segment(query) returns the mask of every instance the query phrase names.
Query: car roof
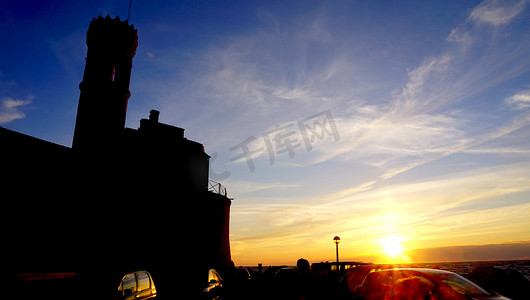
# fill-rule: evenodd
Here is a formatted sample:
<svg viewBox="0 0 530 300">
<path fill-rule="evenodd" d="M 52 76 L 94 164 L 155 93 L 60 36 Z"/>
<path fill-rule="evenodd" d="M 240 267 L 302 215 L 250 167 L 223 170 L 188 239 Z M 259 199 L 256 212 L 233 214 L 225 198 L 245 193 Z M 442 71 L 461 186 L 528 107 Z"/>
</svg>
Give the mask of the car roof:
<svg viewBox="0 0 530 300">
<path fill-rule="evenodd" d="M 380 272 L 399 271 L 407 271 L 424 273 L 431 274 L 456 274 L 454 273 L 449 271 L 437 269 L 419 268 L 395 268 L 391 269 L 387 269 L 373 272 L 373 273 Z"/>
</svg>

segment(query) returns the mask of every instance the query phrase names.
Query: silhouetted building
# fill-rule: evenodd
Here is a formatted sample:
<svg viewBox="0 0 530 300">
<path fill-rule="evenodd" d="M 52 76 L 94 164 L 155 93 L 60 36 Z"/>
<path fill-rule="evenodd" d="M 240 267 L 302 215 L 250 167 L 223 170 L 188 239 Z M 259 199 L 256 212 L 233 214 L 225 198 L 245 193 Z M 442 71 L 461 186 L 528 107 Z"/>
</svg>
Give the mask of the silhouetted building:
<svg viewBox="0 0 530 300">
<path fill-rule="evenodd" d="M 159 122 L 159 112 L 152 109 L 148 119 L 142 119 L 138 129 L 125 128 L 125 121 L 132 64 L 138 42 L 137 31 L 126 21 L 99 16 L 91 21 L 87 35 L 88 49 L 80 96 L 72 148 L 61 146 L 0 127 L 1 156 L 4 161 L 2 171 L 2 185 L 5 213 L 9 220 L 3 220 L 4 245 L 8 245 L 8 268 L 12 272 L 98 270 L 103 273 L 107 269 L 117 271 L 137 269 L 147 269 L 160 277 L 160 292 L 172 284 L 174 272 L 186 272 L 184 283 L 195 283 L 208 268 L 227 268 L 231 260 L 229 240 L 229 219 L 231 200 L 224 195 L 208 191 L 209 156 L 205 153 L 203 145 L 185 138 L 184 129 Z"/>
</svg>

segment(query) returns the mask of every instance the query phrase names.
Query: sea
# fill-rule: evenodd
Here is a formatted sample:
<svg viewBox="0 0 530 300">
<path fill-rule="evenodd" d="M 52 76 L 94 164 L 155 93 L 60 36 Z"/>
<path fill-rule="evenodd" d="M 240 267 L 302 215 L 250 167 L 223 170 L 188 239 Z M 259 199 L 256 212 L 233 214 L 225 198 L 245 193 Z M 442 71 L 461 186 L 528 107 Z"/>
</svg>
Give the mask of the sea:
<svg viewBox="0 0 530 300">
<path fill-rule="evenodd" d="M 453 272 L 459 274 L 463 275 L 472 273 L 475 268 L 485 266 L 492 266 L 492 267 L 504 270 L 515 270 L 522 274 L 526 279 L 530 281 L 530 260 L 511 260 L 507 261 L 478 261 L 456 262 L 425 263 L 407 264 L 410 266 L 426 268 L 436 268 Z"/>
</svg>

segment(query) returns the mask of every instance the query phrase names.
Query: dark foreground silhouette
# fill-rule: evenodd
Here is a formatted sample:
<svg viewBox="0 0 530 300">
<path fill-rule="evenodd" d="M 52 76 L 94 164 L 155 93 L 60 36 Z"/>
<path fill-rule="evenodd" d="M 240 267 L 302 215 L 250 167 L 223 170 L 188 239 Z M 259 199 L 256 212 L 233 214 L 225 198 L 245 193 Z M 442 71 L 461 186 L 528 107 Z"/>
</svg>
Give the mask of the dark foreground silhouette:
<svg viewBox="0 0 530 300">
<path fill-rule="evenodd" d="M 507 299 L 496 295 L 502 295 L 511 299 L 530 299 L 530 282 L 516 269 L 501 269 L 498 263 L 489 262 L 469 270 L 468 274 L 460 274 L 480 286 L 469 289 L 471 293 L 466 293 L 463 288 L 471 283 L 462 283 L 463 277 L 457 276 L 456 280 L 449 281 L 443 276 L 452 276 L 456 274 L 434 269 L 401 269 L 402 271 L 391 271 L 394 282 L 388 279 L 384 272 L 376 270 L 395 269 L 395 265 L 354 264 L 348 265 L 353 267 L 336 271 L 336 265 L 329 263 L 314 264 L 310 267 L 309 262 L 304 259 L 299 259 L 296 267 L 278 266 L 251 268 L 236 267 L 233 263 L 226 269 L 211 270 L 198 277 L 202 283 L 194 287 L 195 294 L 189 295 L 190 287 L 182 287 L 183 278 L 192 274 L 194 270 L 177 270 L 170 274 L 163 274 L 154 270 L 149 273 L 157 299 L 173 299 L 183 297 L 190 299 L 297 299 L 448 299 L 452 300 L 477 299 Z M 128 285 L 121 282 L 126 273 L 102 271 L 88 274 L 72 273 L 20 274 L 10 282 L 11 290 L 16 292 L 16 299 L 52 298 L 57 299 L 126 299 L 131 295 L 142 294 L 152 296 L 154 290 L 143 289 L 138 275 L 138 287 L 130 289 L 130 280 Z M 368 274 L 380 276 L 377 280 L 365 280 Z M 530 262 L 518 262 L 523 268 L 530 269 Z M 166 282 L 162 293 L 158 287 L 158 282 Z M 97 285 L 110 287 L 104 293 L 102 289 L 96 289 Z M 421 270 L 426 270 L 428 274 L 424 276 Z"/>
<path fill-rule="evenodd" d="M 79 86 L 80 92 L 72 148 L 59 145 L 0 127 L 0 155 L 2 159 L 2 186 L 5 217 L 1 222 L 4 249 L 2 274 L 13 287 L 2 291 L 19 299 L 59 298 L 70 299 L 84 298 L 89 299 L 111 297 L 124 274 L 147 269 L 156 281 L 157 292 L 160 296 L 199 291 L 211 268 L 226 269 L 231 261 L 229 237 L 230 200 L 218 184 L 217 193 L 209 188 L 209 157 L 201 143 L 187 139 L 182 128 L 159 122 L 159 111 L 151 110 L 148 118 L 142 119 L 138 129 L 125 127 L 132 64 L 138 43 L 137 30 L 130 24 L 117 18 L 99 16 L 93 19 L 87 32 L 87 54 L 83 78 Z M 42 296 L 51 290 L 52 296 Z"/>
</svg>

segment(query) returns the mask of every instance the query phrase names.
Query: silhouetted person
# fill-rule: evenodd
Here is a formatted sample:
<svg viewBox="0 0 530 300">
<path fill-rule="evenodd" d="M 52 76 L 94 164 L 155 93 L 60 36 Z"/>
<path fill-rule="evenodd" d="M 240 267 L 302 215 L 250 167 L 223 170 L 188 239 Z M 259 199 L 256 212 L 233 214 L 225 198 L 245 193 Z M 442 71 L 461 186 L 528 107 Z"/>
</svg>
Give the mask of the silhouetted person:
<svg viewBox="0 0 530 300">
<path fill-rule="evenodd" d="M 336 290 L 326 290 L 323 282 L 313 273 L 311 271 L 309 262 L 305 259 L 302 258 L 298 260 L 297 265 L 299 277 L 298 278 L 298 292 L 297 299 L 307 299 L 311 300 L 322 299 L 327 299 L 336 297 Z"/>
<path fill-rule="evenodd" d="M 300 274 L 309 273 L 310 271 L 310 265 L 308 261 L 306 259 L 300 258 L 297 262 L 297 267 L 298 271 Z"/>
<path fill-rule="evenodd" d="M 299 300 L 316 299 L 320 299 L 320 285 L 311 273 L 310 270 L 310 263 L 305 259 L 302 258 L 297 261 L 297 269 L 286 267 L 277 271 L 274 278 L 276 291 L 275 298 L 282 299 L 294 299 Z"/>
<path fill-rule="evenodd" d="M 315 299 L 317 289 L 316 288 L 316 281 L 310 272 L 310 264 L 306 259 L 300 258 L 297 262 L 298 275 L 297 280 L 297 284 L 296 289 L 297 287 L 296 299 Z"/>
</svg>

